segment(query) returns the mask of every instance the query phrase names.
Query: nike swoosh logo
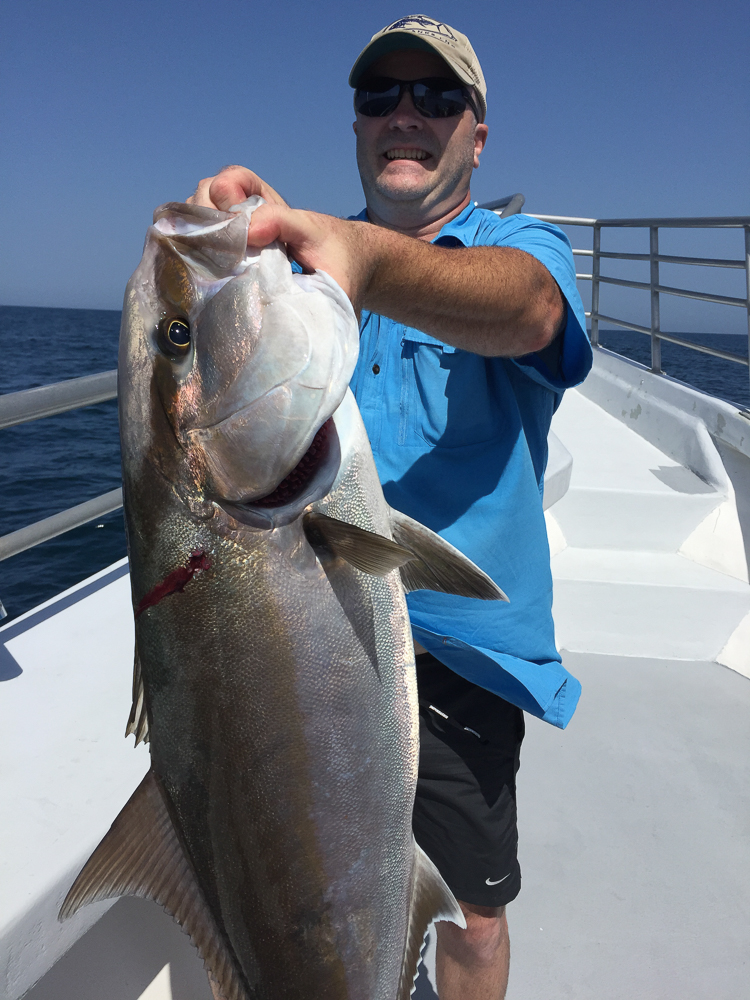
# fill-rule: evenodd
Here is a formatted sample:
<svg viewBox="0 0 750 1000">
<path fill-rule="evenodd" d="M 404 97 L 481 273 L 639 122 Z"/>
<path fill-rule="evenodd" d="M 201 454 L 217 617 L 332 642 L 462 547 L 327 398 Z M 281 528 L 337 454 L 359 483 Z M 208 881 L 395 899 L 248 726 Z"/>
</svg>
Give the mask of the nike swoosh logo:
<svg viewBox="0 0 750 1000">
<path fill-rule="evenodd" d="M 486 880 L 486 884 L 489 886 L 493 886 L 498 884 L 508 878 L 511 873 L 509 873 L 499 880 L 493 881 L 488 878 Z"/>
</svg>

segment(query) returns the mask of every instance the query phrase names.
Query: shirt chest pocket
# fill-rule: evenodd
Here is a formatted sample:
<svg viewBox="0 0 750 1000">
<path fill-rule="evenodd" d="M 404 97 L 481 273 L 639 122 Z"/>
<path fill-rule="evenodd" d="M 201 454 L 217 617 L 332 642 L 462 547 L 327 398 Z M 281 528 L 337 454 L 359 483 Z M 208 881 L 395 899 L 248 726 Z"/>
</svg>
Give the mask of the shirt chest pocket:
<svg viewBox="0 0 750 1000">
<path fill-rule="evenodd" d="M 445 345 L 415 331 L 408 331 L 402 342 L 401 371 L 401 423 L 400 444 L 408 444 L 412 434 L 431 445 L 443 448 L 462 448 L 489 441 L 498 436 L 501 430 L 502 418 L 492 368 L 494 361 Z"/>
</svg>

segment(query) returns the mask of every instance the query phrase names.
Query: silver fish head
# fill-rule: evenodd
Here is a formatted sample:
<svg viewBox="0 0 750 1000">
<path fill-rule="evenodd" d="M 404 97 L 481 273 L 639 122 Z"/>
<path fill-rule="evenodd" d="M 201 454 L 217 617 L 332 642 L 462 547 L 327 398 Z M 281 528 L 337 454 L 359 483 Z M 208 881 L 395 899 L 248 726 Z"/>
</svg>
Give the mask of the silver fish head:
<svg viewBox="0 0 750 1000">
<path fill-rule="evenodd" d="M 123 441 L 124 458 L 147 455 L 190 504 L 216 503 L 250 526 L 271 527 L 290 522 L 310 503 L 326 494 L 338 470 L 337 438 L 331 418 L 344 396 L 357 359 L 358 325 L 349 300 L 336 283 L 325 273 L 294 275 L 284 250 L 277 244 L 256 251 L 247 247 L 248 219 L 261 200 L 254 197 L 228 213 L 173 202 L 157 209 L 147 236 L 143 258 L 126 291 L 120 362 L 127 372 L 121 407 L 136 419 L 121 421 L 136 434 L 151 436 L 149 441 Z"/>
</svg>

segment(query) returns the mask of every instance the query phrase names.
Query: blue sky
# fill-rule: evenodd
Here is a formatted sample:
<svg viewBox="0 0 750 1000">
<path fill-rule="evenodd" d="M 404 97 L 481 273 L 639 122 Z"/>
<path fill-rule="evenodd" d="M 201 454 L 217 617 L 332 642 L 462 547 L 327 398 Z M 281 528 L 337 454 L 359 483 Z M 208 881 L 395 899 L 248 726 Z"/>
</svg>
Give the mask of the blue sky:
<svg viewBox="0 0 750 1000">
<path fill-rule="evenodd" d="M 0 304 L 120 308 L 125 282 L 137 263 L 152 209 L 161 202 L 185 198 L 200 178 L 233 161 L 251 166 L 297 205 L 346 216 L 363 205 L 355 164 L 348 68 L 372 32 L 412 10 L 402 4 L 233 0 L 102 0 L 98 2 L 19 0 L 6 3 L 0 21 L 0 189 L 3 193 Z M 453 25 L 471 37 L 488 81 L 490 139 L 472 191 L 479 202 L 517 191 L 525 193 L 528 211 L 591 216 L 750 214 L 750 4 L 745 0 L 683 0 L 679 3 L 528 0 L 524 3 L 433 2 L 422 10 Z M 726 249 L 719 237 L 715 252 L 736 256 L 740 245 Z"/>
</svg>

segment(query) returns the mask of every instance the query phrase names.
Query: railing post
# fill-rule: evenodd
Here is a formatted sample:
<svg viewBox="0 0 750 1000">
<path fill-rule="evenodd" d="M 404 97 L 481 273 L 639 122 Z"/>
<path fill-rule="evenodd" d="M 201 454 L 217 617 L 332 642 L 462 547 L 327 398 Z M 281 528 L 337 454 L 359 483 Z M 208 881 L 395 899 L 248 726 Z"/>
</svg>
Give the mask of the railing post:
<svg viewBox="0 0 750 1000">
<path fill-rule="evenodd" d="M 750 226 L 744 226 L 745 257 L 746 283 L 747 310 L 748 340 L 748 355 L 750 359 Z M 750 364 L 748 370 L 750 374 Z M 748 409 L 750 409 L 749 403 Z"/>
<path fill-rule="evenodd" d="M 601 227 L 595 223 L 593 229 L 593 241 L 592 278 L 591 305 L 591 341 L 592 345 L 599 345 L 599 325 L 600 257 Z"/>
<path fill-rule="evenodd" d="M 660 331 L 660 311 L 659 292 L 656 290 L 659 284 L 659 263 L 657 258 L 659 251 L 658 226 L 651 226 L 650 231 L 650 282 L 651 316 L 651 370 L 655 373 L 661 373 L 661 341 L 658 335 Z"/>
</svg>

